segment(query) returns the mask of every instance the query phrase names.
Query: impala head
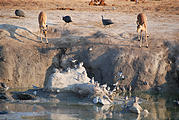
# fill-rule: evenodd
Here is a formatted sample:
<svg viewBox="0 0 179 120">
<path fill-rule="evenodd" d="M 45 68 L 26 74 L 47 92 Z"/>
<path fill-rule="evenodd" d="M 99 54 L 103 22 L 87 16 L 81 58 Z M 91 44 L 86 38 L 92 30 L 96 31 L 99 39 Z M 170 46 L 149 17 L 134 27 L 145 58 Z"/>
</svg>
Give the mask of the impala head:
<svg viewBox="0 0 179 120">
<path fill-rule="evenodd" d="M 137 25 L 137 33 L 138 33 L 142 30 L 143 26 L 143 25 L 144 24 L 140 25 L 141 24 Z"/>
</svg>

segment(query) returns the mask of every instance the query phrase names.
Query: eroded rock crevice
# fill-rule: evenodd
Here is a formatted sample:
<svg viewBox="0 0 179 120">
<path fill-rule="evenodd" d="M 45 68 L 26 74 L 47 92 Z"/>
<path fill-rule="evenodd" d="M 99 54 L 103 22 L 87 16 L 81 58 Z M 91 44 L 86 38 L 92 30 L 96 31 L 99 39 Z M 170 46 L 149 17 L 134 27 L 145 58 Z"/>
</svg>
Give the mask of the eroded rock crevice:
<svg viewBox="0 0 179 120">
<path fill-rule="evenodd" d="M 62 61 L 66 59 L 66 60 L 70 60 L 71 59 L 76 60 L 80 62 L 83 62 L 89 78 L 93 78 L 101 84 L 105 84 L 106 83 L 110 86 L 111 86 L 118 81 L 120 86 L 121 87 L 125 87 L 127 90 L 129 86 L 132 86 L 132 90 L 134 91 L 141 90 L 160 90 L 163 88 L 164 92 L 170 84 L 172 80 L 168 80 L 172 77 L 174 77 L 173 74 L 175 74 L 175 81 L 178 79 L 177 72 L 177 68 L 173 67 L 171 71 L 169 71 L 170 66 L 174 64 L 169 64 L 168 61 L 168 52 L 169 54 L 171 50 L 166 46 L 159 48 L 154 51 L 144 50 L 140 50 L 142 49 L 135 50 L 127 48 L 111 48 L 103 46 L 97 46 L 85 45 L 87 46 L 73 47 L 67 50 L 61 59 L 59 59 L 59 61 L 60 65 Z M 117 75 L 121 70 L 125 76 L 125 80 L 121 80 L 119 81 L 118 75 Z M 174 67 L 176 65 L 175 60 L 174 65 Z M 90 51 L 89 48 L 93 48 Z M 170 77 L 167 76 L 170 74 Z"/>
</svg>

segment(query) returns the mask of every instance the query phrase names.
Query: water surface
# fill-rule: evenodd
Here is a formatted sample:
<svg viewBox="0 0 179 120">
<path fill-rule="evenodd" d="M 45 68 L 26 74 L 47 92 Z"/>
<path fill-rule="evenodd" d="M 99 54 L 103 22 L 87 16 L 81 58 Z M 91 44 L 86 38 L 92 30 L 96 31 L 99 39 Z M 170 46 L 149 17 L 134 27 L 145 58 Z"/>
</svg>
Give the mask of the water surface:
<svg viewBox="0 0 179 120">
<path fill-rule="evenodd" d="M 96 119 L 111 119 L 115 120 L 119 119 L 123 120 L 140 119 L 152 120 L 175 119 L 179 119 L 179 105 L 177 105 L 172 101 L 178 99 L 176 94 L 172 95 L 170 93 L 170 97 L 167 95 L 162 96 L 160 95 L 150 95 L 146 93 L 142 93 L 141 95 L 140 93 L 140 98 L 142 98 L 141 104 L 142 108 L 146 109 L 149 111 L 149 115 L 146 117 L 142 116 L 132 113 L 127 112 L 120 106 L 122 106 L 122 102 L 118 102 L 118 98 L 115 102 L 119 104 L 100 106 L 102 105 L 95 105 L 87 103 L 69 102 L 57 102 L 59 103 L 53 102 L 36 102 L 38 103 L 31 102 L 13 101 L 15 102 L 1 101 L 0 104 L 0 110 L 3 114 L 0 114 L 0 120 L 6 120 L 4 119 L 11 120 L 74 120 L 78 119 L 79 120 L 83 119 L 87 120 Z"/>
</svg>

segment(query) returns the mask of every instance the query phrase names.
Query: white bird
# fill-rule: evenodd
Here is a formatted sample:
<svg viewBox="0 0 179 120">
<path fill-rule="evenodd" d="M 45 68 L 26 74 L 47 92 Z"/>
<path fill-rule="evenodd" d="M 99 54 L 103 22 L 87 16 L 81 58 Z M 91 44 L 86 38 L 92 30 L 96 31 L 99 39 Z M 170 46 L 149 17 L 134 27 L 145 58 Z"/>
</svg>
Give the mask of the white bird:
<svg viewBox="0 0 179 120">
<path fill-rule="evenodd" d="M 104 105 L 104 103 L 103 98 L 102 100 L 99 96 L 98 101 L 98 103 L 100 103 Z"/>
<path fill-rule="evenodd" d="M 78 66 L 76 65 L 74 65 L 74 68 L 78 68 Z"/>
<path fill-rule="evenodd" d="M 72 69 L 68 67 L 66 70 L 68 72 L 72 71 L 70 70 Z"/>
<path fill-rule="evenodd" d="M 128 100 L 128 96 L 125 96 L 125 100 Z"/>
<path fill-rule="evenodd" d="M 102 88 L 102 89 L 104 92 L 104 93 L 108 94 L 108 90 L 107 92 L 106 88 Z"/>
<path fill-rule="evenodd" d="M 112 91 L 113 92 L 117 91 L 117 88 L 116 85 Z"/>
<path fill-rule="evenodd" d="M 88 50 L 91 51 L 93 50 L 91 46 Z"/>
<path fill-rule="evenodd" d="M 81 62 L 80 64 L 79 62 L 79 67 L 82 67 L 83 66 L 83 62 Z"/>
<path fill-rule="evenodd" d="M 122 92 L 125 93 L 126 91 L 125 87 L 123 85 L 122 90 Z"/>
<path fill-rule="evenodd" d="M 91 82 L 93 85 L 95 83 L 94 78 L 95 77 L 92 77 Z"/>
<path fill-rule="evenodd" d="M 110 87 L 108 85 L 107 90 L 110 91 Z"/>
<path fill-rule="evenodd" d="M 118 84 L 118 83 L 117 81 L 114 85 L 113 83 L 113 86 L 117 86 Z"/>
<path fill-rule="evenodd" d="M 118 71 L 118 76 L 121 77 L 123 73 L 122 72 L 121 70 L 119 73 Z"/>
<path fill-rule="evenodd" d="M 9 88 L 6 84 L 1 82 L 0 85 L 0 92 L 6 92 Z"/>
<path fill-rule="evenodd" d="M 73 60 L 72 58 L 71 62 L 73 63 L 77 62 L 77 60 Z"/>
<path fill-rule="evenodd" d="M 103 88 L 107 88 L 107 84 L 103 84 L 102 86 Z"/>
<path fill-rule="evenodd" d="M 56 92 L 59 93 L 60 91 L 58 88 Z"/>
<path fill-rule="evenodd" d="M 35 91 L 32 93 L 36 96 L 37 95 L 37 91 Z"/>
<path fill-rule="evenodd" d="M 128 90 L 129 88 L 129 92 L 131 92 L 132 88 L 130 84 Z"/>
<path fill-rule="evenodd" d="M 99 87 L 101 85 L 96 81 L 95 83 L 96 87 Z"/>
<path fill-rule="evenodd" d="M 99 101 L 98 102 L 99 98 L 98 96 L 94 98 L 93 99 L 93 103 L 97 104 Z"/>
<path fill-rule="evenodd" d="M 121 78 L 122 78 L 123 81 L 125 78 L 125 76 L 123 74 Z"/>
</svg>

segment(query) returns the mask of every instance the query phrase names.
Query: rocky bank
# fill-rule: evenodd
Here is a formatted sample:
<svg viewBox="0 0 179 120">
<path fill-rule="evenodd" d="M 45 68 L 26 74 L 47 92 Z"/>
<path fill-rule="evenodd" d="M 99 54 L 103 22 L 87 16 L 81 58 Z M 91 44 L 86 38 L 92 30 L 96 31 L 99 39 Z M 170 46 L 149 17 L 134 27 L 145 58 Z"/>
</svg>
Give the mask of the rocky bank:
<svg viewBox="0 0 179 120">
<path fill-rule="evenodd" d="M 157 22 L 149 15 L 150 20 L 148 28 L 150 32 L 149 38 L 149 48 L 144 48 L 146 47 L 139 48 L 136 33 L 134 33 L 136 26 L 134 23 L 136 15 L 117 14 L 117 13 L 110 14 L 103 12 L 100 14 L 105 14 L 113 18 L 116 26 L 104 29 L 100 22 L 98 23 L 94 22 L 102 20 L 97 13 L 81 12 L 76 11 L 74 12 L 69 12 L 65 11 L 60 14 L 71 14 L 75 22 L 68 26 L 64 26 L 63 22 L 57 23 L 56 15 L 56 11 L 47 11 L 49 28 L 48 33 L 49 44 L 41 43 L 38 34 L 37 18 L 39 11 L 26 11 L 27 17 L 21 19 L 12 17 L 14 13 L 10 14 L 10 18 L 7 16 L 8 12 L 14 12 L 13 10 L 9 10 L 6 12 L 1 11 L 3 16 L 0 22 L 0 82 L 5 82 L 10 88 L 25 87 L 31 87 L 35 85 L 42 88 L 49 78 L 54 68 L 62 68 L 62 64 L 63 59 L 73 59 L 84 63 L 83 65 L 87 72 L 88 77 L 90 78 L 94 77 L 95 81 L 98 81 L 101 85 L 106 83 L 111 87 L 119 78 L 118 74 L 121 70 L 125 76 L 125 80 L 120 80 L 119 82 L 120 86 L 127 88 L 132 85 L 132 91 L 143 90 L 154 90 L 164 92 L 162 91 L 178 88 L 179 79 L 178 66 L 179 49 L 178 36 L 176 29 L 177 21 L 170 23 L 165 18 L 157 18 L 161 20 Z M 88 18 L 92 16 L 96 16 L 91 22 Z M 74 16 L 77 16 L 84 21 L 81 22 Z M 162 31 L 167 25 L 168 27 L 166 31 Z M 165 26 L 161 21 L 166 21 Z M 154 29 L 157 24 L 160 27 Z M 128 20 L 128 24 L 123 20 Z M 30 14 L 34 14 L 34 16 L 30 16 Z M 118 15 L 118 19 L 114 17 Z"/>
</svg>

